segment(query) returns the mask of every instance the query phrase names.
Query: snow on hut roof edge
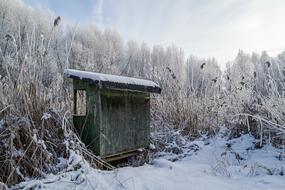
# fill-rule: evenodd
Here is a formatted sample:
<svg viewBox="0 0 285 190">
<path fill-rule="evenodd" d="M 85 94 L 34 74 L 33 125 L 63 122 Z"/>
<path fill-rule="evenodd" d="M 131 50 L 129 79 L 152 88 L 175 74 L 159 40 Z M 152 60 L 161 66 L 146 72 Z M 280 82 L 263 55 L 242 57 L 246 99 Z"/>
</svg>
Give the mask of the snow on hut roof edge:
<svg viewBox="0 0 285 190">
<path fill-rule="evenodd" d="M 67 77 L 72 78 L 76 78 L 82 80 L 86 80 L 96 82 L 100 82 L 104 88 L 134 90 L 141 91 L 145 91 L 155 93 L 161 93 L 161 89 L 158 84 L 150 80 L 141 79 L 123 76 L 107 74 L 79 70 L 71 69 L 65 69 L 63 74 Z"/>
</svg>

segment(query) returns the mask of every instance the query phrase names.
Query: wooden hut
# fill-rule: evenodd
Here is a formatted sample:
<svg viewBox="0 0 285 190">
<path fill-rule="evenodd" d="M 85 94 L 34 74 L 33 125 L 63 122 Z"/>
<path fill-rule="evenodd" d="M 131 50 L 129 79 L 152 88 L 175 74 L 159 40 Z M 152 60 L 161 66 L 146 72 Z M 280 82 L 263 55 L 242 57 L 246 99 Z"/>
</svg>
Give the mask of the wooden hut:
<svg viewBox="0 0 285 190">
<path fill-rule="evenodd" d="M 81 139 L 88 147 L 92 149 L 95 154 L 108 161 L 119 159 L 130 155 L 140 148 L 148 148 L 150 141 L 150 93 L 160 93 L 161 89 L 157 84 L 152 81 L 134 78 L 91 72 L 76 70 L 66 69 L 64 75 L 73 79 L 74 99 L 74 110 L 73 121 L 77 131 L 80 135 Z"/>
</svg>

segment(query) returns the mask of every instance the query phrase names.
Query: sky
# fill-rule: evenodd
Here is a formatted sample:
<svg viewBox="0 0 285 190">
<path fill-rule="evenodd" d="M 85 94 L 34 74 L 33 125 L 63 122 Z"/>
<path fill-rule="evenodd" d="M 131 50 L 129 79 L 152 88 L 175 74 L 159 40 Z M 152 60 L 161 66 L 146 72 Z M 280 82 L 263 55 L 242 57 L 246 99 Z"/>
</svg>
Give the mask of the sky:
<svg viewBox="0 0 285 190">
<path fill-rule="evenodd" d="M 265 50 L 269 52 L 270 55 L 274 56 L 285 50 L 285 0 L 25 0 L 23 1 L 35 8 L 39 7 L 50 10 L 61 16 L 64 23 L 77 23 L 81 25 L 96 24 L 103 28 L 108 27 L 116 29 L 122 36 L 125 41 L 130 40 L 134 40 L 140 42 L 145 42 L 150 45 L 161 45 L 166 46 L 175 45 L 184 49 L 186 55 L 195 55 L 199 57 L 215 57 L 222 66 L 228 61 L 234 59 L 237 54 L 239 49 L 249 53 L 254 52 L 260 53 Z"/>
</svg>

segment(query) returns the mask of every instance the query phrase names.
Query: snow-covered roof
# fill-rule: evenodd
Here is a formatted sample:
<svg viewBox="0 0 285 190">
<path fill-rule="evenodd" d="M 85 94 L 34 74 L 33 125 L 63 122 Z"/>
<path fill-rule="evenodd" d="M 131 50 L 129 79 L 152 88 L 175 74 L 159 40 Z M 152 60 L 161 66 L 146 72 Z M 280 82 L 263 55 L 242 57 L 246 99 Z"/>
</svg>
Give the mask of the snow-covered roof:
<svg viewBox="0 0 285 190">
<path fill-rule="evenodd" d="M 68 77 L 83 80 L 91 81 L 97 84 L 99 84 L 99 86 L 103 88 L 131 90 L 142 91 L 157 93 L 161 93 L 161 89 L 158 84 L 152 81 L 148 80 L 129 77 L 114 75 L 100 73 L 85 71 L 71 69 L 67 69 L 64 71 L 64 75 Z"/>
</svg>

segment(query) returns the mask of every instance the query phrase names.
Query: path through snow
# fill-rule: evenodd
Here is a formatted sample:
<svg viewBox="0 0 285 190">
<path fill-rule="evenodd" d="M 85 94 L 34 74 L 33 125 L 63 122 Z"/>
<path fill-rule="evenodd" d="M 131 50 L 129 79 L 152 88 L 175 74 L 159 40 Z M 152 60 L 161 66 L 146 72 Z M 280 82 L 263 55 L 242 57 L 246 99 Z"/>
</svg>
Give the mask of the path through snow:
<svg viewBox="0 0 285 190">
<path fill-rule="evenodd" d="M 73 172 L 68 172 L 61 175 L 54 176 L 50 176 L 45 180 L 29 182 L 29 185 L 38 184 L 52 190 L 61 189 L 103 189 L 114 190 L 121 189 L 144 190 L 177 190 L 236 190 L 247 189 L 254 190 L 266 189 L 275 190 L 276 189 L 285 190 L 285 180 L 283 168 L 285 168 L 284 154 L 282 154 L 282 150 L 276 149 L 271 146 L 266 146 L 261 149 L 253 149 L 253 145 L 254 139 L 248 135 L 243 135 L 242 137 L 228 141 L 223 137 L 223 133 L 220 134 L 206 142 L 202 140 L 198 140 L 190 143 L 188 147 L 193 147 L 193 143 L 200 147 L 200 151 L 194 152 L 189 151 L 187 156 L 175 162 L 169 161 L 169 155 L 155 159 L 152 164 L 146 164 L 140 167 L 126 167 L 118 169 L 115 171 L 100 171 L 88 167 L 81 171 Z M 26 182 L 21 184 L 26 186 Z"/>
</svg>

